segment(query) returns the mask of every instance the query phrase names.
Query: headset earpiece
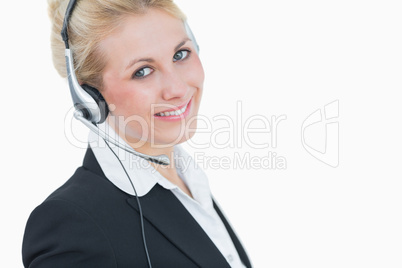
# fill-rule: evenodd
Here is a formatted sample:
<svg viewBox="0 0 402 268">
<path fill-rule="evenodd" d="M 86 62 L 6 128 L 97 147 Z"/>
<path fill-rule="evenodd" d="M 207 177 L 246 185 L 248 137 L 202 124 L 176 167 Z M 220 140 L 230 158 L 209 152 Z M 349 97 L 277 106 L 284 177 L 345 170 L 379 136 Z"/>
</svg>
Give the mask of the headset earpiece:
<svg viewBox="0 0 402 268">
<path fill-rule="evenodd" d="M 106 101 L 100 92 L 95 88 L 85 84 L 84 84 L 80 86 L 94 99 L 98 106 L 100 111 L 100 116 L 101 116 L 98 122 L 96 123 L 103 123 L 106 119 L 109 113 L 109 110 L 108 105 Z"/>
<path fill-rule="evenodd" d="M 107 113 L 107 105 L 103 98 L 104 97 L 98 98 L 102 95 L 95 89 L 89 89 L 90 87 L 86 85 L 87 90 L 84 89 L 79 83 L 76 76 L 75 71 L 73 64 L 72 53 L 70 49 L 66 49 L 65 52 L 67 72 L 67 77 L 69 85 L 70 91 L 74 105 L 78 111 L 82 111 L 82 116 L 92 123 L 97 124 L 102 122 L 106 119 Z"/>
</svg>

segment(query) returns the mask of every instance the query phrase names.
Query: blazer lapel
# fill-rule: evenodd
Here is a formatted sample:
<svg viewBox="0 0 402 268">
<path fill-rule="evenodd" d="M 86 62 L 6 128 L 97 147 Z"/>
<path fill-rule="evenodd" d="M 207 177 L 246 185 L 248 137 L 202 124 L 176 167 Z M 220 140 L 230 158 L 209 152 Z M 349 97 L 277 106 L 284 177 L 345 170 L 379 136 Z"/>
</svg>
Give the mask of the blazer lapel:
<svg viewBox="0 0 402 268">
<path fill-rule="evenodd" d="M 201 267 L 209 267 L 230 268 L 229 264 L 204 231 L 173 193 L 163 189 L 158 183 L 148 194 L 140 198 L 140 202 L 144 217 L 156 228 L 162 233 L 178 248 L 191 259 Z M 135 196 L 126 200 L 134 209 L 138 211 L 138 206 Z"/>
<path fill-rule="evenodd" d="M 140 198 L 141 205 L 144 217 L 169 239 L 172 243 L 191 259 L 201 267 L 209 267 L 230 268 L 229 264 L 204 231 L 182 204 L 170 191 L 167 191 L 157 184 L 148 194 Z M 246 253 L 237 237 L 219 208 L 214 201 L 213 203 L 214 207 L 226 227 L 242 261 L 248 267 L 252 267 Z M 85 156 L 83 166 L 102 177 L 106 178 L 95 157 L 89 146 Z M 138 206 L 135 196 L 127 199 L 130 206 L 138 212 Z"/>
</svg>

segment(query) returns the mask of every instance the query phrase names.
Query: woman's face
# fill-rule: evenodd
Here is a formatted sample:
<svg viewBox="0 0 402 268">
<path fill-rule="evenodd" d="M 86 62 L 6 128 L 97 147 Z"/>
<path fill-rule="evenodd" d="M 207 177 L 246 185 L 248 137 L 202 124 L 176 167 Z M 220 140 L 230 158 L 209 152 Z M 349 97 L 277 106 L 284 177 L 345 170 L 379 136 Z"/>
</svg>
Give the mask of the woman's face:
<svg viewBox="0 0 402 268">
<path fill-rule="evenodd" d="M 182 21 L 159 9 L 149 9 L 146 14 L 130 16 L 126 18 L 117 30 L 100 43 L 100 48 L 107 61 L 103 74 L 104 87 L 102 94 L 109 105 L 111 112 L 108 119 L 110 124 L 116 129 L 125 140 L 138 147 L 146 141 L 150 145 L 172 145 L 183 142 L 192 137 L 197 125 L 195 118 L 198 112 L 203 89 L 204 73 L 200 60 L 196 52 L 194 43 L 189 39 Z M 168 115 L 162 116 L 161 112 L 177 110 L 179 115 Z"/>
</svg>

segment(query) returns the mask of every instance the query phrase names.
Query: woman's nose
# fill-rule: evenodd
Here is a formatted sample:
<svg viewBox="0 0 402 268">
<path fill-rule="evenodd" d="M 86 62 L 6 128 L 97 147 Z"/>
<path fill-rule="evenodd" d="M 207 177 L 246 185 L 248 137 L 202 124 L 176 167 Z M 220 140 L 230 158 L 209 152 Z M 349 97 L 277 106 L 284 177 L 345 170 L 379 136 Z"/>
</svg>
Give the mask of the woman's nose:
<svg viewBox="0 0 402 268">
<path fill-rule="evenodd" d="M 163 89 L 162 96 L 164 100 L 169 100 L 173 98 L 182 98 L 186 96 L 188 90 L 188 86 L 184 79 L 182 78 L 184 78 L 178 70 L 173 68 L 173 70 L 171 70 L 165 73 L 163 81 Z"/>
</svg>

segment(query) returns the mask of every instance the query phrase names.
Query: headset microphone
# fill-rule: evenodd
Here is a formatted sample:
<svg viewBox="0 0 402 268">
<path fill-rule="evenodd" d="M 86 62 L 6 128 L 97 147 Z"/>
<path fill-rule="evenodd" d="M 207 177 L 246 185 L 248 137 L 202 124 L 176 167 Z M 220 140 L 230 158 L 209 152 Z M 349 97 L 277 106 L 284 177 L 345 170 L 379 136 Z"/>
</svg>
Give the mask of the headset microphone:
<svg viewBox="0 0 402 268">
<path fill-rule="evenodd" d="M 157 164 L 165 165 L 169 165 L 170 161 L 168 157 L 164 155 L 151 156 L 134 151 L 131 147 L 126 146 L 120 143 L 104 132 L 95 125 L 94 124 L 90 122 L 84 117 L 82 112 L 78 110 L 77 109 L 74 113 L 74 117 L 81 122 L 91 130 L 102 138 L 106 140 L 110 143 L 128 152 Z"/>
</svg>

